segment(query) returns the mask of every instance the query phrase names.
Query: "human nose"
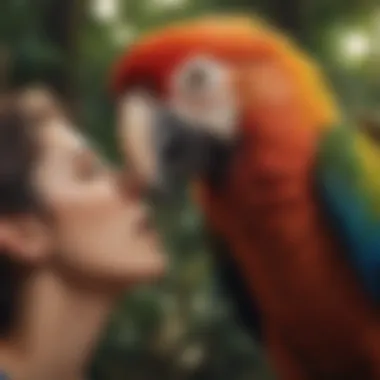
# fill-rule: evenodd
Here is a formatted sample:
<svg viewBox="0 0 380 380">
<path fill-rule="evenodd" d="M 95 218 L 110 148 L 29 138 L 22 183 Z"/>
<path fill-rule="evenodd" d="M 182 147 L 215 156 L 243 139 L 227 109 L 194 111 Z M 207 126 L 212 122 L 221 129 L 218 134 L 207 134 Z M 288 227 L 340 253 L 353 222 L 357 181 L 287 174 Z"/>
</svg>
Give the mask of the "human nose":
<svg viewBox="0 0 380 380">
<path fill-rule="evenodd" d="M 116 176 L 117 178 L 117 183 L 119 191 L 122 197 L 126 200 L 130 201 L 139 200 L 143 194 L 143 186 L 141 182 L 136 175 L 135 175 L 130 171 L 123 170 L 118 172 Z"/>
</svg>

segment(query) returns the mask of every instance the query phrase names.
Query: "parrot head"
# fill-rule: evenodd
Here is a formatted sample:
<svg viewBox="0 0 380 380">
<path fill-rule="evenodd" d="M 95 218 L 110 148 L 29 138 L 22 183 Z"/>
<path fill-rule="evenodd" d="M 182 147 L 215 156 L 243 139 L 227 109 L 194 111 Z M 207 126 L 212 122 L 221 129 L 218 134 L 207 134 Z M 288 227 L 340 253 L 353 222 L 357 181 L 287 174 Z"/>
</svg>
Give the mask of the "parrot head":
<svg viewBox="0 0 380 380">
<path fill-rule="evenodd" d="M 165 192 L 171 189 L 183 178 L 199 179 L 217 187 L 223 185 L 232 158 L 242 140 L 248 136 L 259 135 L 266 125 L 274 122 L 280 129 L 285 115 L 290 123 L 295 118 L 295 122 L 317 131 L 334 122 L 337 116 L 335 107 L 324 86 L 317 69 L 310 60 L 282 35 L 260 21 L 237 17 L 217 17 L 197 20 L 167 27 L 141 39 L 117 62 L 112 73 L 112 90 L 117 102 L 119 129 L 127 155 L 143 183 L 149 188 Z M 297 116 L 286 110 L 297 109 Z"/>
</svg>

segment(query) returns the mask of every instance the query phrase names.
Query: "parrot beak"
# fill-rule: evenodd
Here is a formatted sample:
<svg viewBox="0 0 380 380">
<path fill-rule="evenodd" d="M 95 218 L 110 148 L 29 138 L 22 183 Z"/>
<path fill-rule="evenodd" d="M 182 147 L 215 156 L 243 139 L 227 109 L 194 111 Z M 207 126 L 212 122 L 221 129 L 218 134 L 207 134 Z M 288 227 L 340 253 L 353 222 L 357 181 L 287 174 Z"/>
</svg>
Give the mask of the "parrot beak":
<svg viewBox="0 0 380 380">
<path fill-rule="evenodd" d="M 155 132 L 156 149 L 158 162 L 158 187 L 166 193 L 178 190 L 187 178 L 192 178 L 201 176 L 207 163 L 209 140 L 206 135 L 199 130 L 168 110 L 163 108 L 159 110 Z"/>
<path fill-rule="evenodd" d="M 182 187 L 186 179 L 202 176 L 210 160 L 210 149 L 212 137 L 203 132 L 201 128 L 194 127 L 165 107 L 158 104 L 150 97 L 145 94 L 135 93 L 122 100 L 119 107 L 119 117 L 118 124 L 119 136 L 126 159 L 143 184 L 145 189 L 151 194 L 159 195 L 160 198 L 169 198 Z"/>
</svg>

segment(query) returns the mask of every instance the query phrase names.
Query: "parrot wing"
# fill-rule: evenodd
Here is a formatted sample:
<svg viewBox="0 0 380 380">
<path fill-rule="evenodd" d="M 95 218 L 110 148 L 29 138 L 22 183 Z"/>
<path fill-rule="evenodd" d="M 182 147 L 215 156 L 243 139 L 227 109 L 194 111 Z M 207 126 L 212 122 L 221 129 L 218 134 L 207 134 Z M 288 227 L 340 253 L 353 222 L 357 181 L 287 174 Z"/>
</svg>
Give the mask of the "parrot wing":
<svg viewBox="0 0 380 380">
<path fill-rule="evenodd" d="M 370 135 L 355 127 L 337 126 L 330 130 L 324 138 L 320 147 L 317 159 L 317 183 L 318 191 L 327 216 L 327 220 L 332 222 L 333 231 L 337 233 L 348 254 L 348 259 L 359 276 L 366 290 L 375 301 L 380 301 L 380 146 Z"/>
<path fill-rule="evenodd" d="M 228 245 L 219 235 L 214 233 L 207 229 L 207 238 L 214 262 L 214 267 L 219 281 L 222 294 L 230 300 L 238 321 L 249 333 L 254 340 L 260 342 L 262 341 L 262 333 L 260 312 L 253 295 L 249 290 L 239 269 L 235 261 Z"/>
</svg>

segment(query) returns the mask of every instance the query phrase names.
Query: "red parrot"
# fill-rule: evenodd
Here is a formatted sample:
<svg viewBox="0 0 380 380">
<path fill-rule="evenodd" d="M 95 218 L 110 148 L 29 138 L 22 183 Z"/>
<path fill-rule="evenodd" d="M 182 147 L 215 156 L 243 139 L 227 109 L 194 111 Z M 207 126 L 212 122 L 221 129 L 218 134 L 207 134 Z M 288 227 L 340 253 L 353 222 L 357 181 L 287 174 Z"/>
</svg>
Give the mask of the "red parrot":
<svg viewBox="0 0 380 380">
<path fill-rule="evenodd" d="M 203 213 L 207 229 L 213 237 L 215 262 L 235 303 L 241 320 L 252 334 L 261 340 L 281 380 L 380 380 L 380 326 L 376 301 L 379 289 L 380 221 L 379 215 L 380 185 L 376 179 L 380 168 L 380 152 L 367 135 L 344 124 L 342 115 L 317 65 L 292 42 L 263 22 L 231 17 L 201 19 L 167 27 L 142 38 L 117 62 L 112 74 L 112 88 L 118 103 L 121 135 L 125 149 L 137 173 L 146 186 L 164 191 L 176 185 L 182 177 L 190 178 L 195 187 L 195 200 Z"/>
</svg>

